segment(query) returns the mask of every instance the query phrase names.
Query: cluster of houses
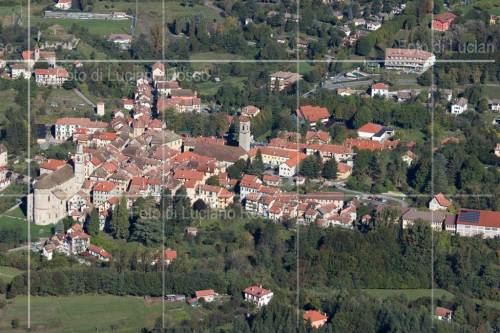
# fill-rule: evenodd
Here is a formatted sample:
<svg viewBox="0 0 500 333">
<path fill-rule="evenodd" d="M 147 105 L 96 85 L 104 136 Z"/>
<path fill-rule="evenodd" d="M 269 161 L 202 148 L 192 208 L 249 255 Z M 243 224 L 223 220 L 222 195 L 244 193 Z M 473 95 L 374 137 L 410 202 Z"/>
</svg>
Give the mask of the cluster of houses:
<svg viewBox="0 0 500 333">
<path fill-rule="evenodd" d="M 500 212 L 495 211 L 481 210 L 462 208 L 455 213 L 452 209 L 452 202 L 441 193 L 439 193 L 432 198 L 429 203 L 428 210 L 421 210 L 414 208 L 391 207 L 399 212 L 393 222 L 401 222 L 404 229 L 408 228 L 418 221 L 427 222 L 435 231 L 445 231 L 467 237 L 481 236 L 485 238 L 492 238 L 500 236 Z M 389 206 L 377 206 L 377 213 L 380 213 Z"/>
<path fill-rule="evenodd" d="M 168 109 L 172 109 L 178 112 L 201 112 L 201 100 L 197 95 L 197 93 L 189 89 L 182 89 L 177 81 L 173 80 L 166 80 L 166 73 L 164 64 L 157 62 L 152 67 L 152 74 L 153 82 L 157 97 L 156 107 L 159 113 Z"/>
<path fill-rule="evenodd" d="M 34 51 L 23 51 L 21 54 L 22 61 L 9 64 L 10 74 L 10 79 L 30 79 L 34 73 L 36 82 L 38 85 L 49 86 L 60 86 L 70 78 L 68 71 L 62 67 L 58 67 L 56 63 L 56 53 L 53 51 L 45 51 L 35 47 Z M 43 62 L 47 64 L 47 68 L 34 68 L 37 62 Z M 4 63 L 2 67 L 6 67 Z"/>
<path fill-rule="evenodd" d="M 107 262 L 113 257 L 105 250 L 91 243 L 91 238 L 82 228 L 80 224 L 74 223 L 69 229 L 64 232 L 57 233 L 48 240 L 41 244 L 41 254 L 48 260 L 52 260 L 55 253 L 61 253 L 69 256 L 94 257 L 99 260 Z"/>
</svg>

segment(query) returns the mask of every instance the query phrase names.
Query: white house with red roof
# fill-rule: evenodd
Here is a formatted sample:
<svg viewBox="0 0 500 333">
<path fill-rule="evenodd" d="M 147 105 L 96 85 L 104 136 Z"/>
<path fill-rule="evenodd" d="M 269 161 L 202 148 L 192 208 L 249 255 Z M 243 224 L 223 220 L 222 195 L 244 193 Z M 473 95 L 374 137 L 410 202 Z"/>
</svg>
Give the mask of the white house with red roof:
<svg viewBox="0 0 500 333">
<path fill-rule="evenodd" d="M 112 258 L 111 254 L 102 248 L 92 244 L 90 244 L 87 251 L 89 255 L 96 257 L 97 259 L 102 261 L 107 262 Z"/>
<path fill-rule="evenodd" d="M 209 289 L 205 290 L 200 290 L 195 292 L 195 297 L 198 301 L 201 299 L 202 299 L 206 302 L 212 302 L 214 301 L 217 294 L 213 289 Z"/>
<path fill-rule="evenodd" d="M 297 173 L 298 168 L 300 164 L 307 156 L 306 154 L 296 152 L 294 156 L 283 163 L 279 165 L 279 176 L 282 177 L 292 177 L 296 175 Z"/>
<path fill-rule="evenodd" d="M 259 308 L 268 305 L 274 295 L 272 291 L 271 290 L 262 288 L 262 285 L 258 286 L 259 285 L 254 285 L 246 288 L 245 287 L 244 293 L 244 297 L 246 301 L 253 303 Z"/>
<path fill-rule="evenodd" d="M 378 97 L 388 98 L 389 96 L 389 87 L 387 84 L 379 82 L 380 83 L 376 83 L 372 84 L 371 89 L 371 97 L 380 96 Z"/>
<path fill-rule="evenodd" d="M 436 307 L 435 311 L 435 315 L 438 320 L 447 321 L 452 321 L 453 311 L 447 308 L 441 307 Z"/>
<path fill-rule="evenodd" d="M 438 193 L 440 194 L 435 195 L 431 201 L 429 203 L 429 208 L 431 211 L 442 210 L 447 210 L 450 205 L 451 207 L 451 203 L 442 193 Z"/>
</svg>

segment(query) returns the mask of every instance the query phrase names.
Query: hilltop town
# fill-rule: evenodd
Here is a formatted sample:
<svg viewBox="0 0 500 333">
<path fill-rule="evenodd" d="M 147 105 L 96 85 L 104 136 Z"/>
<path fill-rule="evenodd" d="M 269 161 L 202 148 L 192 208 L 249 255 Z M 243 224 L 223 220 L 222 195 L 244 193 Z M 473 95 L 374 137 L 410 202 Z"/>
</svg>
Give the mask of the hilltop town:
<svg viewBox="0 0 500 333">
<path fill-rule="evenodd" d="M 0 332 L 61 331 L 166 332 L 386 332 L 493 332 L 499 324 L 500 174 L 500 64 L 500 7 L 488 0 L 471 3 L 411 1 L 160 1 L 38 0 L 26 5 L 14 0 L 0 4 L 0 239 Z"/>
</svg>

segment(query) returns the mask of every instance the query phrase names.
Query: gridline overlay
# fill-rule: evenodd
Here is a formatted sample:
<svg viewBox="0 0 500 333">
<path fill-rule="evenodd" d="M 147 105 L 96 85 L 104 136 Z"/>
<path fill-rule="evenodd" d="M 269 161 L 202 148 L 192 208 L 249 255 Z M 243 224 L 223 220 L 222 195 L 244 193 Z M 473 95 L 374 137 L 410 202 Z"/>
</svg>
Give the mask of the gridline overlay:
<svg viewBox="0 0 500 333">
<path fill-rule="evenodd" d="M 84 63 L 127 63 L 144 65 L 160 62 L 166 65 L 173 63 L 203 63 L 226 64 L 234 63 L 277 64 L 286 64 L 295 65 L 296 72 L 300 73 L 300 64 L 311 64 L 350 63 L 355 64 L 384 63 L 384 59 L 354 59 L 310 60 L 302 59 L 300 49 L 295 46 L 295 59 L 272 59 L 268 60 L 240 59 L 227 60 L 221 59 L 167 59 L 166 54 L 167 45 L 166 40 L 166 10 L 165 4 L 168 0 L 161 0 L 162 34 L 162 55 L 160 59 L 107 59 L 103 60 L 79 59 L 58 59 L 57 62 L 63 64 L 71 64 L 77 61 Z M 435 194 L 434 190 L 435 176 L 434 170 L 435 152 L 435 116 L 436 110 L 434 94 L 430 94 L 431 98 L 429 110 L 431 115 L 431 148 L 430 152 L 431 160 L 431 189 L 429 194 L 404 193 L 405 198 L 432 198 Z M 296 223 L 296 263 L 297 267 L 296 278 L 295 304 L 296 308 L 296 327 L 298 332 L 302 318 L 300 314 L 300 290 L 301 286 L 300 275 L 300 236 L 301 228 L 308 228 Z M 27 147 L 28 167 L 28 178 L 32 178 L 31 171 L 32 156 L 31 145 L 31 124 L 35 114 L 32 114 L 31 97 L 31 80 L 27 80 L 28 130 L 28 143 Z M 27 269 L 28 287 L 27 296 L 28 300 L 27 313 L 28 328 L 31 328 L 31 249 L 27 255 Z M 435 302 L 434 293 L 434 229 L 431 228 L 432 238 L 430 279 L 431 283 L 431 319 Z M 495 63 L 496 59 L 474 59 L 470 60 L 460 59 L 436 59 L 436 64 L 443 63 L 468 63 L 472 64 L 483 63 Z M 31 17 L 31 0 L 25 0 L 28 11 L 27 22 L 28 50 L 32 50 Z M 443 193 L 447 197 L 451 198 L 482 197 L 494 197 L 494 194 L 483 193 L 473 194 L 465 194 Z M 300 12 L 300 0 L 295 0 L 297 20 L 295 42 L 300 41 Z M 296 109 L 300 107 L 301 90 L 300 79 L 295 85 Z M 136 33 L 138 23 L 140 19 L 140 0 L 135 0 L 135 17 Z M 165 219 L 162 218 L 162 254 L 165 249 Z M 436 69 L 434 65 L 431 69 L 431 86 L 436 86 Z M 165 329 L 165 298 L 162 296 L 162 325 Z M 163 296 L 165 296 L 165 264 L 162 263 L 162 280 Z M 27 242 L 31 245 L 31 223 L 27 218 L 28 237 Z M 380 196 L 404 199 L 399 196 L 390 194 L 377 195 L 373 193 L 374 197 Z M 432 46 L 435 42 L 434 31 L 429 28 Z M 297 196 L 301 192 L 298 183 L 295 189 Z M 300 133 L 300 123 L 297 117 L 296 128 Z M 5 197 L 17 195 L 0 194 L 0 198 Z M 27 196 L 31 191 L 30 186 L 27 186 Z M 18 60 L 6 60 L 6 62 L 21 62 Z M 298 136 L 296 143 L 298 149 L 300 142 Z M 431 12 L 431 21 L 435 14 Z M 431 211 L 432 219 L 435 212 Z M 432 0 L 432 8 L 435 2 Z"/>
</svg>

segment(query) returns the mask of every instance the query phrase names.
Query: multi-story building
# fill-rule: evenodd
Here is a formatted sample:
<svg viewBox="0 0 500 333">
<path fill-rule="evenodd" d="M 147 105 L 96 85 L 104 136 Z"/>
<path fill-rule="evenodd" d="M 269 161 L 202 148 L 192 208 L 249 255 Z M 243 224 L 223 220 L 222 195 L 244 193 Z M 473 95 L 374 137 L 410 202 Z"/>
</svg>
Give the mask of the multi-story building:
<svg viewBox="0 0 500 333">
<path fill-rule="evenodd" d="M 65 68 L 59 67 L 54 68 L 42 69 L 35 69 L 35 77 L 37 85 L 52 86 L 60 86 L 69 79 L 69 74 Z"/>
<path fill-rule="evenodd" d="M 61 141 L 65 141 L 72 137 L 78 128 L 83 128 L 87 129 L 87 134 L 92 134 L 99 130 L 107 129 L 108 124 L 104 122 L 97 121 L 93 121 L 87 118 L 61 118 L 56 121 L 55 126 L 55 139 Z"/>
<path fill-rule="evenodd" d="M 385 66 L 387 69 L 398 70 L 408 72 L 423 73 L 428 69 L 433 66 L 436 60 L 435 56 L 430 52 L 422 50 L 416 49 L 407 49 L 391 48 L 387 48 L 385 52 Z"/>
<path fill-rule="evenodd" d="M 500 236 L 500 212 L 493 211 L 466 209 L 461 209 L 457 217 L 456 224 L 456 233 L 462 236 L 472 237 L 471 236 L 481 235 L 485 238 L 491 238 Z"/>
<path fill-rule="evenodd" d="M 246 301 L 253 303 L 259 308 L 268 305 L 274 295 L 272 291 L 271 290 L 262 288 L 262 286 L 253 285 L 244 289 L 244 297 Z"/>
</svg>

